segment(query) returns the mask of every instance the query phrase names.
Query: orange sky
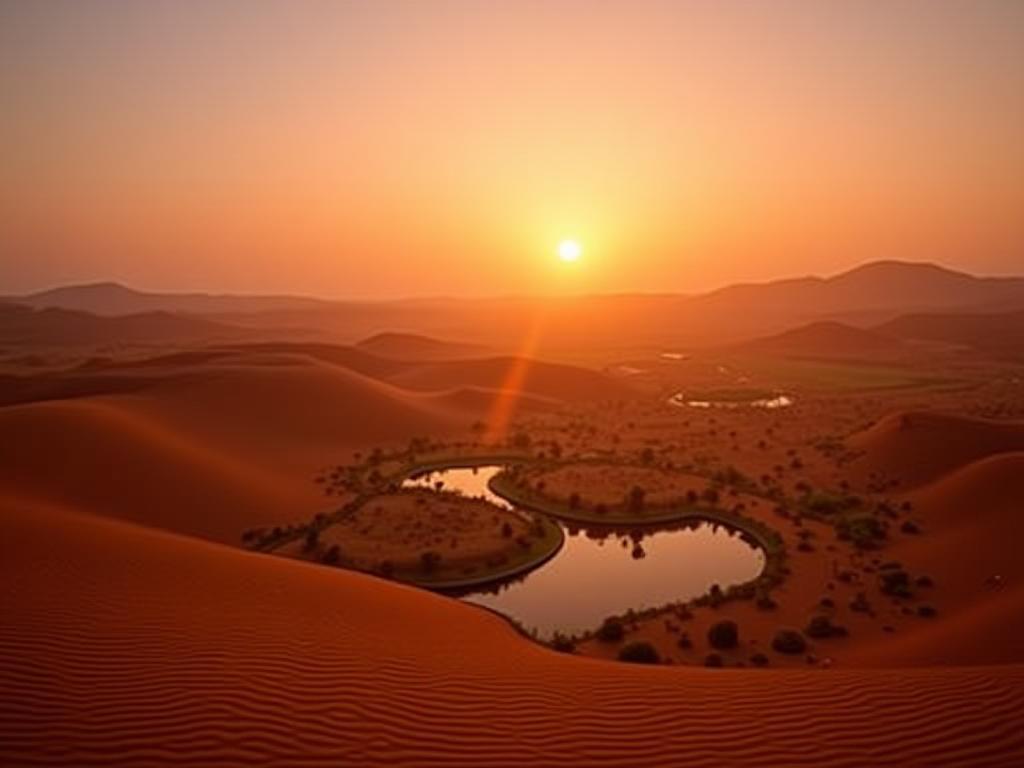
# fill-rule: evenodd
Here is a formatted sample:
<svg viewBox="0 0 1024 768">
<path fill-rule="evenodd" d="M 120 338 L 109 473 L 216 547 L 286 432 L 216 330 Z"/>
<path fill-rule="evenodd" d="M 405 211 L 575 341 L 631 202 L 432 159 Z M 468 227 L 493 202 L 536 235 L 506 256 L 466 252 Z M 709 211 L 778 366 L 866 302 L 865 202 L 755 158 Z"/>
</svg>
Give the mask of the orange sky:
<svg viewBox="0 0 1024 768">
<path fill-rule="evenodd" d="M 145 288 L 309 293 L 342 297 L 604 291 L 692 291 L 736 280 L 832 272 L 875 258 L 927 259 L 986 274 L 1024 271 L 1024 4 L 1013 0 L 851 2 L 498 2 L 108 2 L 0 2 L 0 293 L 24 291 L 69 281 L 114 279 Z M 577 237 L 586 251 L 578 264 L 559 264 L 554 250 L 562 237 Z"/>
</svg>

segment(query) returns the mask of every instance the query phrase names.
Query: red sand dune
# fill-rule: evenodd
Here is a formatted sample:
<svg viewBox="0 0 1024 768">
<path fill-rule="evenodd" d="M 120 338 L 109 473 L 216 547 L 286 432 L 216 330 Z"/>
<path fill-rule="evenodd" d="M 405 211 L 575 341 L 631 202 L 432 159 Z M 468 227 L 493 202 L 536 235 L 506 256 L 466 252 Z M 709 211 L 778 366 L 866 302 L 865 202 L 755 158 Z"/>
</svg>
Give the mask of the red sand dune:
<svg viewBox="0 0 1024 768">
<path fill-rule="evenodd" d="M 974 664 L 1024 661 L 1024 558 L 1020 558 L 1019 545 L 1024 538 L 1024 452 L 1000 453 L 969 464 L 906 496 L 913 506 L 912 517 L 923 527 L 920 535 L 896 535 L 881 556 L 906 564 L 914 575 L 929 575 L 937 583 L 932 595 L 940 613 L 936 619 L 918 623 L 914 633 L 890 637 L 874 646 L 861 646 L 851 659 L 855 663 L 895 665 Z"/>
<path fill-rule="evenodd" d="M 884 418 L 869 428 L 849 438 L 847 442 L 851 448 L 862 453 L 850 466 L 851 475 L 858 478 L 881 477 L 898 480 L 906 488 L 918 486 L 971 462 L 997 453 L 1024 450 L 1024 423 L 990 421 L 934 412 L 913 411 L 896 413 Z"/>
<path fill-rule="evenodd" d="M 521 388 L 528 393 L 544 397 L 572 400 L 595 400 L 623 398 L 629 391 L 624 385 L 601 373 L 583 368 L 514 357 L 497 357 L 488 359 L 441 362 L 414 367 L 390 377 L 391 383 L 415 390 L 436 390 L 467 386 L 495 389 L 507 388 L 510 381 L 520 381 Z M 520 369 L 522 373 L 521 381 L 515 374 Z"/>
<path fill-rule="evenodd" d="M 69 505 L 93 513 L 236 544 L 245 528 L 307 517 L 311 506 L 320 503 L 307 485 L 266 471 L 256 471 L 252 465 L 146 415 L 130 402 L 77 400 L 41 403 L 0 409 L 0 486 L 7 495 Z"/>
<path fill-rule="evenodd" d="M 0 762 L 6 765 L 469 765 L 636 766 L 640 765 L 819 766 L 1004 766 L 1024 764 L 1024 666 L 898 670 L 762 671 L 644 668 L 561 656 L 521 639 L 502 619 L 464 604 L 361 575 L 258 555 L 53 508 L 29 507 L 8 502 L 0 512 L 6 533 L 0 541 L 0 691 Z"/>
</svg>

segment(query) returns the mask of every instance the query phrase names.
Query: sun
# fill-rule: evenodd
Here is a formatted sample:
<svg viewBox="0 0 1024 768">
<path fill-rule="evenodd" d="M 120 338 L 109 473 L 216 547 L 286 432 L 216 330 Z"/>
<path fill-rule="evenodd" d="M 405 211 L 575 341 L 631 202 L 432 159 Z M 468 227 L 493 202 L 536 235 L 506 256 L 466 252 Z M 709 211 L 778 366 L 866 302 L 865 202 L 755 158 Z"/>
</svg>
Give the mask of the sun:
<svg viewBox="0 0 1024 768">
<path fill-rule="evenodd" d="M 559 259 L 564 262 L 575 262 L 579 260 L 582 254 L 582 246 L 575 240 L 567 239 L 560 242 L 557 250 Z"/>
</svg>

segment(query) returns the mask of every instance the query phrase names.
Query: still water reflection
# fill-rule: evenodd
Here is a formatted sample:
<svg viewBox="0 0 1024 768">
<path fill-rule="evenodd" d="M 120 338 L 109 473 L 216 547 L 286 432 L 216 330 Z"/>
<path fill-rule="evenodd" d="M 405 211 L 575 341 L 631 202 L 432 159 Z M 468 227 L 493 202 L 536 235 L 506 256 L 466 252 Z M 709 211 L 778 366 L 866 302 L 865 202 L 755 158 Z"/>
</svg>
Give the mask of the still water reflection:
<svg viewBox="0 0 1024 768">
<path fill-rule="evenodd" d="M 562 523 L 566 536 L 564 547 L 550 560 L 516 580 L 460 594 L 463 599 L 499 611 L 542 638 L 549 639 L 555 632 L 576 633 L 596 628 L 606 616 L 701 596 L 715 583 L 724 588 L 757 578 L 764 566 L 764 552 L 735 531 L 707 521 L 692 521 L 687 524 L 639 530 L 576 527 Z M 440 481 L 447 490 L 458 490 L 469 496 L 481 496 L 508 509 L 509 504 L 489 490 L 486 483 L 501 467 L 491 466 L 476 468 L 452 468 L 407 480 L 405 484 L 433 487 Z"/>
</svg>

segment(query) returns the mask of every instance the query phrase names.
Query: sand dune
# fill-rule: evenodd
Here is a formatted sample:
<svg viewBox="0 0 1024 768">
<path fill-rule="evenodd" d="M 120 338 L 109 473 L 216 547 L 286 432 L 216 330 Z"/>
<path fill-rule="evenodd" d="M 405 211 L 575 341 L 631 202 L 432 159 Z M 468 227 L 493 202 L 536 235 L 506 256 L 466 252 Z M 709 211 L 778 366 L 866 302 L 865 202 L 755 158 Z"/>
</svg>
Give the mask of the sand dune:
<svg viewBox="0 0 1024 768">
<path fill-rule="evenodd" d="M 885 557 L 907 564 L 915 574 L 928 574 L 937 584 L 933 597 L 941 613 L 935 620 L 920 624 L 914 633 L 889 639 L 875 647 L 865 646 L 853 655 L 858 663 L 883 663 L 888 665 L 973 664 L 1020 661 L 1024 659 L 1024 565 L 1018 550 L 1024 531 L 1021 503 L 1024 498 L 1024 452 L 997 454 L 967 465 L 906 496 L 913 505 L 913 518 L 923 526 L 921 535 L 898 536 L 885 550 Z"/>
<path fill-rule="evenodd" d="M 68 505 L 97 514 L 236 544 L 245 528 L 307 517 L 312 505 L 322 504 L 307 481 L 257 469 L 243 458 L 219 450 L 148 415 L 130 399 L 109 401 L 82 400 L 44 403 L 0 409 L 0 488 L 4 495 Z"/>
<path fill-rule="evenodd" d="M 478 360 L 443 362 L 417 366 L 389 378 L 391 382 L 404 387 L 419 390 L 436 390 L 467 386 L 500 390 L 508 387 L 515 383 L 526 393 L 539 396 L 569 400 L 596 400 L 621 398 L 629 392 L 625 386 L 599 372 L 573 366 L 544 362 L 518 357 L 498 357 Z"/>
<path fill-rule="evenodd" d="M 405 333 L 385 332 L 367 338 L 354 345 L 359 349 L 379 356 L 401 360 L 430 361 L 459 360 L 489 356 L 491 353 L 483 346 L 446 341 L 420 335 Z"/>
<path fill-rule="evenodd" d="M 0 729 L 0 762 L 7 765 L 405 765 L 786 766 L 1005 766 L 1024 763 L 1024 665 L 916 670 L 749 671 L 639 668 L 557 655 L 523 640 L 499 618 L 457 602 L 356 574 L 255 555 L 61 510 L 7 504 L 1 514 L 7 534 L 0 540 L 0 689 L 5 691 Z"/>
<path fill-rule="evenodd" d="M 1024 424 L 983 420 L 934 412 L 916 411 L 895 413 L 884 418 L 869 428 L 849 438 L 847 442 L 851 448 L 862 453 L 850 466 L 851 474 L 863 481 L 870 478 L 885 478 L 899 481 L 900 486 L 906 488 L 915 487 L 981 458 L 1002 452 L 1024 450 Z"/>
</svg>

